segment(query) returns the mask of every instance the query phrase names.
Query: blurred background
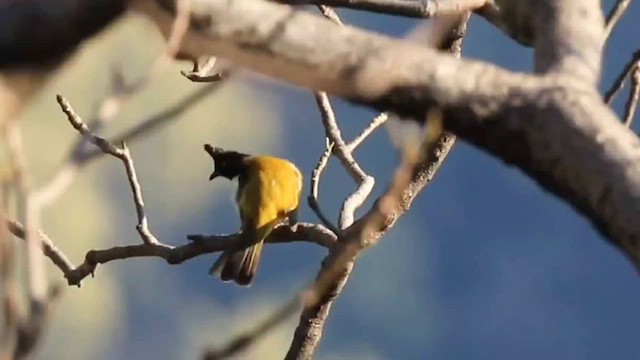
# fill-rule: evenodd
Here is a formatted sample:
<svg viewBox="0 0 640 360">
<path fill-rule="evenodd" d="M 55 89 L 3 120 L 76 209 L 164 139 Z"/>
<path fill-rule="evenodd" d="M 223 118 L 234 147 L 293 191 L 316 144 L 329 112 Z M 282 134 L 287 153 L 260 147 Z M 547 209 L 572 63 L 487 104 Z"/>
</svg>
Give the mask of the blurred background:
<svg viewBox="0 0 640 360">
<path fill-rule="evenodd" d="M 361 257 L 342 296 L 335 303 L 316 358 L 321 359 L 603 359 L 639 359 L 640 285 L 636 271 L 618 251 L 604 241 L 583 218 L 520 173 L 466 144 L 458 143 L 431 185 L 417 199 L 413 207 L 381 243 Z M 159 259 L 130 259 L 99 266 L 95 278 L 84 279 L 82 288 L 67 287 L 56 307 L 37 359 L 196 359 L 206 345 L 220 344 L 264 317 L 314 277 L 325 251 L 316 245 L 300 243 L 267 246 L 257 279 L 251 288 L 241 288 L 207 277 L 207 270 L 217 255 L 204 256 L 174 267 Z M 233 183 L 207 180 L 213 165 L 201 146 L 206 143 L 250 153 L 266 153 L 291 159 L 308 177 L 324 147 L 323 131 L 312 93 L 251 76 L 233 78 L 171 122 L 130 145 L 143 189 L 152 232 L 164 243 L 183 244 L 187 233 L 222 233 L 235 231 L 239 225 L 233 201 Z M 50 178 L 77 137 L 55 102 L 55 94 L 63 94 L 81 115 L 89 116 L 108 90 L 112 66 L 122 68 L 128 82 L 143 76 L 164 46 L 153 25 L 129 15 L 89 42 L 46 87 L 20 119 L 33 175 L 38 184 Z M 77 265 L 89 249 L 138 243 L 133 205 L 121 162 L 104 156 L 84 169 L 61 199 L 44 213 L 43 228 Z M 187 62 L 174 65 L 129 102 L 104 134 L 113 134 L 167 108 L 204 85 L 191 83 L 178 73 L 191 67 Z M 515 71 L 532 71 L 531 51 L 516 44 L 474 16 L 463 46 L 463 56 L 485 60 Z M 640 44 L 640 4 L 633 3 L 607 45 L 602 85 L 607 88 Z M 365 171 L 377 177 L 376 195 L 386 186 L 398 159 L 384 131 L 377 131 L 355 154 Z M 321 184 L 321 206 L 334 220 L 342 201 L 355 187 L 336 161 L 332 160 Z M 344 22 L 401 38 L 420 22 L 414 20 L 338 10 Z M 239 357 L 245 359 L 281 359 L 287 350 L 298 318 L 294 318 Z M 351 140 L 376 114 L 334 98 L 334 108 L 346 139 Z M 47 262 L 50 279 L 64 282 L 59 270 Z M 305 205 L 300 220 L 318 221 Z M 626 88 L 614 106 L 619 113 L 628 93 Z M 603 1 L 607 10 L 614 2 Z"/>
</svg>

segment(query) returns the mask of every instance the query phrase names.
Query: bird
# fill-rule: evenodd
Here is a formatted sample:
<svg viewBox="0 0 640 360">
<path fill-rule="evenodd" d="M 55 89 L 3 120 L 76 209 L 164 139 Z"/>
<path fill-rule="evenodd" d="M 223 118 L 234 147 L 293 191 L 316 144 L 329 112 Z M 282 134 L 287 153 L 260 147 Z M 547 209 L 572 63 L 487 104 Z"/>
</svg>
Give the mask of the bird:
<svg viewBox="0 0 640 360">
<path fill-rule="evenodd" d="M 265 239 L 277 225 L 288 223 L 294 230 L 298 221 L 298 215 L 303 182 L 303 177 L 296 165 L 286 159 L 263 155 L 254 156 L 236 151 L 229 151 L 205 143 L 204 149 L 213 158 L 214 170 L 209 178 L 210 181 L 220 177 L 238 181 L 235 199 L 241 222 L 239 241 L 246 247 L 226 249 L 208 271 L 211 276 L 218 277 L 224 282 L 233 281 L 240 286 L 250 286 L 258 267 Z"/>
</svg>

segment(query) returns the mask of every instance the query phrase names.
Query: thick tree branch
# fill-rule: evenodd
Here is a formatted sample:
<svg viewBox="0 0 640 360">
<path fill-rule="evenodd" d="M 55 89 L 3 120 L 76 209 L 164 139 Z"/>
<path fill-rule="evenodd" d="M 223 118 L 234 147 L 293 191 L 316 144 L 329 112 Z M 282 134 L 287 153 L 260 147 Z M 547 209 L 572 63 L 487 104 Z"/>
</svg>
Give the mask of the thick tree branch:
<svg viewBox="0 0 640 360">
<path fill-rule="evenodd" d="M 555 38 L 545 26 L 541 36 L 549 39 L 549 65 L 566 63 L 561 58 L 573 56 L 582 63 L 581 70 L 562 75 L 541 77 L 511 73 L 489 64 L 469 60 L 453 61 L 451 57 L 408 43 L 344 26 L 340 27 L 310 14 L 294 11 L 289 7 L 257 0 L 231 1 L 202 1 L 198 10 L 199 22 L 184 39 L 184 50 L 198 55 L 224 56 L 237 64 L 297 85 L 325 91 L 383 111 L 391 111 L 405 117 L 423 119 L 433 105 L 443 110 L 446 129 L 524 171 L 546 189 L 564 199 L 592 221 L 599 230 L 640 266 L 640 224 L 632 219 L 640 210 L 640 142 L 599 99 L 592 80 L 600 65 L 594 65 L 592 57 L 600 53 L 602 31 L 585 29 L 582 35 L 580 27 L 601 24 L 601 16 L 593 13 L 593 0 L 576 2 L 544 2 L 546 12 L 563 10 L 547 4 L 583 4 L 588 19 L 578 21 L 569 33 L 557 33 Z M 148 4 L 137 9 L 151 17 L 164 32 L 172 14 Z M 562 29 L 573 16 L 552 16 L 556 29 Z M 575 54 L 558 50 L 565 44 L 570 50 L 580 42 L 587 48 Z M 573 45 L 566 44 L 567 40 L 576 37 L 581 41 Z M 538 42 L 536 52 L 543 51 L 545 45 Z M 578 79 L 572 75 L 580 73 L 587 77 Z M 568 15 L 577 13 L 570 5 Z"/>
<path fill-rule="evenodd" d="M 534 20 L 536 70 L 543 73 L 553 73 L 569 75 L 594 86 L 598 84 L 600 76 L 601 54 L 605 38 L 603 29 L 604 21 L 599 0 L 583 0 L 581 1 L 547 1 L 529 2 L 531 15 Z"/>
<path fill-rule="evenodd" d="M 37 68 L 44 66 L 55 65 L 65 58 L 84 40 L 91 37 L 124 12 L 126 0 L 57 0 L 54 5 L 51 0 L 4 0 L 0 5 L 0 54 L 0 69 L 10 69 Z"/>
</svg>

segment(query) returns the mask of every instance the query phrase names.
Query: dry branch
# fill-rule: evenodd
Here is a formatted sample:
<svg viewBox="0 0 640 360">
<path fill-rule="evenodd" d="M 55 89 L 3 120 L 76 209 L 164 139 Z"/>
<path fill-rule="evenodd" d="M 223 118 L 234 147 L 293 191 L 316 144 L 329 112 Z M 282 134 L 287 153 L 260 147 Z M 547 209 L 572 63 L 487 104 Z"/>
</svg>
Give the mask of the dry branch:
<svg viewBox="0 0 640 360">
<path fill-rule="evenodd" d="M 625 80 L 630 77 L 635 67 L 639 66 L 640 62 L 640 50 L 637 50 L 625 65 L 622 70 L 614 81 L 610 88 L 606 92 L 604 96 L 604 100 L 607 104 L 611 104 L 611 103 L 619 92 L 623 88 Z"/>
<path fill-rule="evenodd" d="M 75 267 L 60 250 L 56 248 L 54 242 L 40 230 L 39 235 L 44 244 L 44 253 L 62 272 L 70 285 L 79 285 L 85 277 L 94 273 L 97 265 L 117 260 L 138 257 L 156 257 L 164 259 L 168 264 L 178 264 L 201 255 L 222 251 L 237 242 L 238 234 L 220 235 L 189 235 L 190 243 L 175 247 L 163 244 L 142 244 L 126 246 L 119 246 L 106 249 L 92 250 L 87 253 L 83 263 Z M 300 223 L 294 232 L 289 226 L 281 226 L 275 229 L 267 239 L 268 243 L 287 243 L 299 241 L 313 243 L 327 248 L 332 247 L 336 240 L 335 235 L 323 226 L 315 224 Z M 12 220 L 5 220 L 10 232 L 18 238 L 24 239 L 24 232 L 22 224 Z"/>
<path fill-rule="evenodd" d="M 640 63 L 638 63 L 631 77 L 631 90 L 627 101 L 625 105 L 625 110 L 624 114 L 623 119 L 625 126 L 630 127 L 633 121 L 636 111 L 638 103 L 640 99 Z"/>
<path fill-rule="evenodd" d="M 606 18 L 605 37 L 608 38 L 611 34 L 618 23 L 626 11 L 632 0 L 618 0 Z"/>
<path fill-rule="evenodd" d="M 600 100 L 594 85 L 598 76 L 603 37 L 602 27 L 603 19 L 598 0 L 557 2 L 541 0 L 535 8 L 528 2 L 511 2 L 512 6 L 529 15 L 527 28 L 536 33 L 535 54 L 541 76 L 513 73 L 489 64 L 470 60 L 455 61 L 450 57 L 422 47 L 349 27 L 338 27 L 322 18 L 281 5 L 258 0 L 241 1 L 202 1 L 197 13 L 201 26 L 193 27 L 183 42 L 183 51 L 199 56 L 222 56 L 237 64 L 300 86 L 328 92 L 383 111 L 390 111 L 407 118 L 424 119 L 430 108 L 436 106 L 444 111 L 445 129 L 523 171 L 545 189 L 563 199 L 588 218 L 600 232 L 627 255 L 636 265 L 640 265 L 640 224 L 633 219 L 640 209 L 640 165 L 636 149 L 640 149 L 640 142 Z M 170 12 L 147 4 L 137 8 L 152 18 L 164 32 L 173 17 Z"/>
</svg>

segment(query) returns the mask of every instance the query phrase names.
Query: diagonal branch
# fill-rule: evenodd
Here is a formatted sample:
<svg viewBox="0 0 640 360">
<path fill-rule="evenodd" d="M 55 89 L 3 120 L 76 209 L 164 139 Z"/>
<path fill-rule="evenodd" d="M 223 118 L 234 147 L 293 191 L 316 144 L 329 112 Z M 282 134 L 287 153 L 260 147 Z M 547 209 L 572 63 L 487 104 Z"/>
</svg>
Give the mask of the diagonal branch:
<svg viewBox="0 0 640 360">
<path fill-rule="evenodd" d="M 388 118 L 388 113 L 381 113 L 372 120 L 366 128 L 362 130 L 360 134 L 348 144 L 348 149 L 353 152 L 364 140 L 372 134 L 375 130 L 386 122 Z"/>
<path fill-rule="evenodd" d="M 319 187 L 322 174 L 328 162 L 332 152 L 333 144 L 325 137 L 326 144 L 326 148 L 318 161 L 316 166 L 312 172 L 310 180 L 310 192 L 307 198 L 308 205 L 324 225 L 335 234 L 338 234 L 338 230 L 332 222 L 326 217 L 321 209 L 318 201 L 319 193 Z"/>
<path fill-rule="evenodd" d="M 605 34 L 605 38 L 609 38 L 615 27 L 623 16 L 628 8 L 632 0 L 617 0 L 617 1 L 613 8 L 607 16 L 606 19 Z"/>
<path fill-rule="evenodd" d="M 332 108 L 326 93 L 317 91 L 314 95 L 321 113 L 322 121 L 325 129 L 326 135 L 332 145 L 333 154 L 340 160 L 342 165 L 352 178 L 358 185 L 356 191 L 349 195 L 343 203 L 340 213 L 338 228 L 342 230 L 349 226 L 353 223 L 354 219 L 355 210 L 362 205 L 371 192 L 375 183 L 374 178 L 366 174 L 361 168 L 354 158 L 352 152 L 343 139 Z"/>
<path fill-rule="evenodd" d="M 639 99 L 640 99 L 640 64 L 637 64 L 635 69 L 631 78 L 631 90 L 626 104 L 625 105 L 625 111 L 623 119 L 625 126 L 630 127 L 633 121 L 636 111 Z"/>
<path fill-rule="evenodd" d="M 610 105 L 613 101 L 617 95 L 622 89 L 624 85 L 625 80 L 632 75 L 634 68 L 640 66 L 640 49 L 636 51 L 625 65 L 620 73 L 611 86 L 606 92 L 604 96 L 604 101 Z"/>
<path fill-rule="evenodd" d="M 74 111 L 68 101 L 58 94 L 56 98 L 62 110 L 66 114 L 71 125 L 92 143 L 98 147 L 104 152 L 113 156 L 121 160 L 124 165 L 132 192 L 134 202 L 138 219 L 138 223 L 136 228 L 143 242 L 148 245 L 161 245 L 148 228 L 148 222 L 145 211 L 141 189 L 130 152 L 123 141 L 121 149 L 109 141 L 92 133 L 87 126 L 82 120 Z"/>
</svg>

